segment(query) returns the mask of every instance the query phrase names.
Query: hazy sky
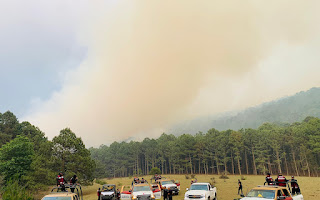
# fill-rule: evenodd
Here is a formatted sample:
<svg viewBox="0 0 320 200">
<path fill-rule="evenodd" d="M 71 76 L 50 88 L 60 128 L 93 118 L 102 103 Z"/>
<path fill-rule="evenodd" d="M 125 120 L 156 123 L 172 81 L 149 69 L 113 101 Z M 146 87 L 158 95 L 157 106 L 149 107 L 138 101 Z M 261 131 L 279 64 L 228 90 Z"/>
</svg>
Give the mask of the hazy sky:
<svg viewBox="0 0 320 200">
<path fill-rule="evenodd" d="M 37 1 L 0 1 L 0 92 L 0 112 L 10 110 L 17 114 L 20 120 L 27 120 L 44 131 L 50 139 L 66 127 L 70 127 L 89 146 L 97 146 L 131 138 L 157 137 L 174 123 L 200 116 L 214 114 L 253 106 L 320 85 L 320 24 L 319 1 L 187 1 Z"/>
</svg>

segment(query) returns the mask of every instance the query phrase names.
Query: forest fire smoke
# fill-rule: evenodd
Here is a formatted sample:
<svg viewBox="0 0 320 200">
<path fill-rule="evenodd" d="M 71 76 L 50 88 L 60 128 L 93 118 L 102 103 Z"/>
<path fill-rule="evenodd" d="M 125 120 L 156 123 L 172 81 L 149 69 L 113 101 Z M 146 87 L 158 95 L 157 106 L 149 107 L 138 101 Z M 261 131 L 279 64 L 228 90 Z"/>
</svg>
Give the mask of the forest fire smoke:
<svg viewBox="0 0 320 200">
<path fill-rule="evenodd" d="M 120 141 L 129 138 L 138 138 L 158 136 L 167 125 L 191 117 L 190 107 L 194 102 L 199 94 L 200 90 L 210 83 L 212 88 L 223 92 L 207 95 L 213 103 L 210 109 L 218 112 L 223 111 L 228 103 L 227 97 L 232 97 L 232 93 L 222 89 L 229 83 L 219 82 L 223 78 L 227 82 L 237 77 L 241 77 L 256 68 L 260 62 L 270 55 L 271 50 L 282 41 L 295 44 L 303 42 L 315 35 L 314 29 L 310 23 L 317 13 L 315 3 L 305 2 L 301 5 L 293 1 L 281 4 L 277 1 L 267 1 L 268 5 L 261 5 L 254 1 L 233 1 L 233 3 L 210 1 L 205 2 L 193 1 L 168 1 L 154 2 L 148 1 L 140 2 L 132 1 L 120 2 L 115 3 L 102 3 L 90 6 L 89 11 L 96 14 L 86 18 L 79 28 L 81 41 L 88 45 L 88 56 L 81 66 L 67 75 L 63 89 L 53 95 L 51 99 L 37 106 L 37 111 L 27 118 L 46 132 L 51 137 L 58 134 L 59 130 L 69 127 L 89 145 L 107 144 L 113 141 Z M 108 6 L 108 12 L 103 11 Z M 299 19 L 295 16 L 305 16 Z"/>
</svg>

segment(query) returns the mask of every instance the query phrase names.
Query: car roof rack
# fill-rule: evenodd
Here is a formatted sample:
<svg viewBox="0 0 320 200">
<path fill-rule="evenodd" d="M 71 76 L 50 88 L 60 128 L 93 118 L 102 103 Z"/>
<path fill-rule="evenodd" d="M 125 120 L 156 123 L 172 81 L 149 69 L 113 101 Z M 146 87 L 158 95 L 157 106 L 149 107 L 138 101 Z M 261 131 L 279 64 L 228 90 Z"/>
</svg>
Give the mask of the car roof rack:
<svg viewBox="0 0 320 200">
<path fill-rule="evenodd" d="M 77 194 L 80 200 L 83 200 L 83 197 L 82 188 L 80 184 L 76 184 L 72 185 L 68 184 L 64 184 L 65 191 L 62 190 L 63 187 L 59 186 L 53 187 L 51 191 L 51 193 L 75 193 Z M 71 190 L 72 189 L 74 189 L 74 192 L 71 192 Z M 68 187 L 70 190 L 70 191 L 67 191 Z"/>
</svg>

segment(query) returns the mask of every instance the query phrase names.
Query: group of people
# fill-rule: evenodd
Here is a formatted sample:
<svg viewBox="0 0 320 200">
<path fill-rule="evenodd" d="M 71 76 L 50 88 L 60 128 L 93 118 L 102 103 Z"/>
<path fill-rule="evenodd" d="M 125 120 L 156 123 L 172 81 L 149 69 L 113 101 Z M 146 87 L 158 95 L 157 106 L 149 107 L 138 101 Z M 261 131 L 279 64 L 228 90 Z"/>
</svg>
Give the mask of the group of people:
<svg viewBox="0 0 320 200">
<path fill-rule="evenodd" d="M 61 190 L 62 191 L 66 191 L 65 184 L 66 183 L 68 182 L 66 181 L 62 172 L 61 172 L 57 175 L 56 179 L 58 188 L 59 186 Z M 78 179 L 77 180 L 77 175 L 73 175 L 70 180 L 70 185 L 71 187 L 70 186 L 71 193 L 72 191 L 73 193 L 75 188 L 72 186 L 75 186 Z"/>
<path fill-rule="evenodd" d="M 282 175 L 282 173 L 279 173 L 278 177 L 274 181 L 270 173 L 267 173 L 267 176 L 265 178 L 267 185 L 276 185 L 284 187 L 286 187 L 287 182 L 290 182 L 291 190 L 292 194 L 298 194 L 300 193 L 300 189 L 296 179 L 295 179 L 293 175 L 290 180 L 287 180 L 285 176 Z M 239 178 L 238 180 L 238 195 L 241 194 L 243 194 L 242 188 L 242 184 Z"/>
<path fill-rule="evenodd" d="M 138 177 L 134 177 L 134 178 L 131 185 L 142 183 L 148 183 L 148 181 L 143 178 L 141 178 L 141 181 Z"/>
<path fill-rule="evenodd" d="M 172 192 L 169 188 L 166 188 L 166 186 L 164 186 L 163 191 L 163 200 L 172 200 L 173 193 Z"/>
<path fill-rule="evenodd" d="M 154 175 L 154 180 L 156 181 L 162 179 L 162 176 L 157 174 Z"/>
<path fill-rule="evenodd" d="M 277 177 L 274 182 L 272 177 L 270 173 L 268 173 L 265 179 L 266 179 L 266 183 L 269 185 L 276 185 L 286 187 L 287 182 L 291 182 L 290 183 L 292 194 L 298 194 L 300 193 L 300 189 L 296 179 L 295 179 L 293 175 L 290 180 L 287 180 L 285 176 L 282 175 L 282 173 L 279 173 L 278 177 Z"/>
</svg>

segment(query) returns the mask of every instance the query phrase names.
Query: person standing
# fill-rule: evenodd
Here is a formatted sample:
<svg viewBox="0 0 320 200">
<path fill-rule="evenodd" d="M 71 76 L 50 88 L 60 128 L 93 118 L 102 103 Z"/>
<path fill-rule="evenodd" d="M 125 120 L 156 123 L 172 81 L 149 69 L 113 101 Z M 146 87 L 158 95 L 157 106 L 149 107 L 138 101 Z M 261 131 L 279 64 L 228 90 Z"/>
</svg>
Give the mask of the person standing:
<svg viewBox="0 0 320 200">
<path fill-rule="evenodd" d="M 286 187 L 287 179 L 285 178 L 286 177 L 281 174 L 283 173 L 279 173 L 278 178 L 277 176 L 276 182 L 278 186 Z"/>
<path fill-rule="evenodd" d="M 100 187 L 97 191 L 98 200 L 100 200 L 101 192 Z"/>
<path fill-rule="evenodd" d="M 293 175 L 291 181 L 290 179 L 291 184 L 291 188 L 293 196 L 295 194 L 299 194 L 300 193 L 300 189 L 296 179 L 295 180 Z"/>
<path fill-rule="evenodd" d="M 72 193 L 74 193 L 75 187 L 77 181 L 77 177 L 75 174 L 70 180 L 70 187 L 71 185 L 70 189 Z"/>
<path fill-rule="evenodd" d="M 239 185 L 238 192 L 238 196 L 240 193 L 240 189 L 241 191 L 241 196 L 243 194 L 242 185 L 242 184 L 239 178 L 238 180 L 238 187 Z"/>
<path fill-rule="evenodd" d="M 172 195 L 173 197 L 172 189 L 171 191 L 169 187 L 168 189 L 168 200 L 172 200 Z"/>
<path fill-rule="evenodd" d="M 269 185 L 273 185 L 273 180 L 270 173 L 267 173 L 267 175 L 265 179 L 268 186 Z"/>
<path fill-rule="evenodd" d="M 163 200 L 167 200 L 168 198 L 168 188 L 167 190 L 166 186 L 164 186 L 163 191 Z"/>
<path fill-rule="evenodd" d="M 121 190 L 117 189 L 117 200 L 120 200 L 120 191 Z"/>
<path fill-rule="evenodd" d="M 57 186 L 61 188 L 61 191 L 65 191 L 65 186 L 66 180 L 65 180 L 62 172 L 60 172 L 57 177 L 56 179 L 57 181 Z"/>
</svg>

